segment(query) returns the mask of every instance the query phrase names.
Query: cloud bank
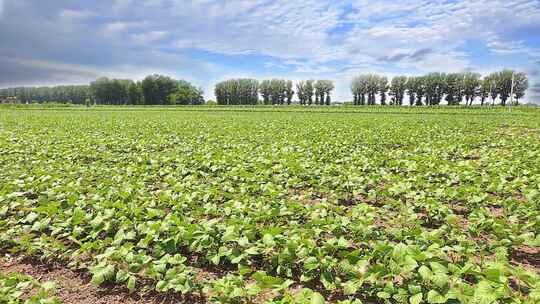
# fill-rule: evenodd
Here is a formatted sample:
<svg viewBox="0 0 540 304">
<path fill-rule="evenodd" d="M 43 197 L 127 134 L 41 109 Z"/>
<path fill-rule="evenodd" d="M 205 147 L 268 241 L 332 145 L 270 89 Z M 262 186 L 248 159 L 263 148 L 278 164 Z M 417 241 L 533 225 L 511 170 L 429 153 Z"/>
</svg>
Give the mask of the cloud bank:
<svg viewBox="0 0 540 304">
<path fill-rule="evenodd" d="M 185 79 L 203 87 L 207 98 L 213 98 L 213 83 L 231 77 L 282 77 L 290 79 L 321 78 L 334 79 L 336 83 L 335 101 L 351 99 L 348 87 L 350 79 L 359 73 L 377 72 L 392 76 L 400 74 L 413 75 L 434 71 L 454 72 L 469 69 L 484 73 L 504 68 L 531 71 L 538 70 L 540 41 L 534 33 L 540 33 L 540 3 L 534 0 L 466 0 L 444 1 L 410 0 L 401 1 L 351 0 L 338 1 L 324 0 L 234 0 L 228 1 L 190 0 L 120 0 L 74 1 L 0 0 L 0 63 L 3 67 L 0 73 L 0 86 L 72 83 L 85 83 L 99 76 L 131 78 L 137 79 L 154 72 Z M 539 77 L 532 72 L 530 97 L 540 95 L 536 90 Z"/>
</svg>

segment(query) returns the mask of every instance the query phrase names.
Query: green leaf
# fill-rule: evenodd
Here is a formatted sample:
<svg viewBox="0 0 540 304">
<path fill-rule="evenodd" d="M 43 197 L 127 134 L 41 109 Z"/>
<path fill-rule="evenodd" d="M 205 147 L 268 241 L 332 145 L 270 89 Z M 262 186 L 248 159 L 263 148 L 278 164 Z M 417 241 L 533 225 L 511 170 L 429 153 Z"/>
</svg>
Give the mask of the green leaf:
<svg viewBox="0 0 540 304">
<path fill-rule="evenodd" d="M 361 287 L 362 283 L 361 281 L 355 280 L 354 279 L 348 281 L 343 284 L 343 290 L 345 295 L 351 295 L 356 294 L 359 288 Z"/>
<path fill-rule="evenodd" d="M 104 265 L 99 265 L 95 267 L 90 271 L 94 274 L 93 275 L 91 281 L 93 284 L 98 286 L 102 284 L 104 282 L 114 277 L 115 273 L 115 269 L 113 265 L 109 265 L 103 266 Z"/>
<path fill-rule="evenodd" d="M 261 292 L 261 287 L 256 284 L 249 284 L 245 286 L 245 288 L 247 292 L 247 294 L 251 296 L 255 296 Z"/>
<path fill-rule="evenodd" d="M 382 291 L 377 293 L 377 297 L 384 299 L 387 299 L 391 298 L 391 294 L 387 292 Z"/>
<path fill-rule="evenodd" d="M 105 280 L 105 277 L 103 273 L 96 273 L 94 274 L 93 275 L 91 281 L 94 285 L 98 286 L 102 284 Z"/>
<path fill-rule="evenodd" d="M 536 283 L 535 287 L 530 291 L 529 295 L 531 299 L 536 301 L 539 302 L 540 302 L 540 282 Z"/>
<path fill-rule="evenodd" d="M 320 293 L 316 292 L 314 292 L 311 297 L 311 304 L 324 304 L 326 303 L 324 298 Z"/>
<path fill-rule="evenodd" d="M 412 304 L 418 304 L 422 303 L 423 299 L 423 297 L 422 293 L 419 293 L 414 295 L 409 298 L 409 303 Z"/>
<path fill-rule="evenodd" d="M 429 268 L 423 265 L 418 270 L 418 272 L 424 281 L 431 281 L 431 279 L 433 276 L 433 274 Z"/>
<path fill-rule="evenodd" d="M 48 281 L 41 284 L 41 288 L 46 291 L 49 292 L 55 289 L 56 287 L 56 286 L 55 282 L 52 281 Z"/>
<path fill-rule="evenodd" d="M 256 247 L 250 247 L 245 250 L 244 249 L 244 253 L 248 254 L 249 255 L 255 255 L 259 254 L 258 248 Z"/>
<path fill-rule="evenodd" d="M 25 219 L 25 222 L 29 223 L 33 223 L 39 216 L 40 215 L 34 212 L 32 212 L 28 214 Z"/>
<path fill-rule="evenodd" d="M 438 273 L 434 275 L 432 279 L 434 283 L 437 287 L 442 288 L 446 286 L 449 282 L 449 276 L 443 273 Z"/>
<path fill-rule="evenodd" d="M 268 246 L 274 246 L 275 244 L 274 237 L 270 234 L 267 233 L 266 235 L 265 233 L 262 239 L 264 244 Z"/>
<path fill-rule="evenodd" d="M 236 257 L 232 259 L 231 258 L 231 263 L 233 264 L 237 264 L 241 262 L 245 257 L 243 254 L 241 254 Z"/>
<path fill-rule="evenodd" d="M 315 257 L 310 257 L 306 259 L 304 263 L 304 268 L 307 270 L 314 270 L 318 268 L 319 268 L 319 264 L 317 258 Z"/>
<path fill-rule="evenodd" d="M 214 265 L 218 265 L 220 261 L 221 256 L 218 254 L 214 255 L 211 259 L 211 261 Z"/>
<path fill-rule="evenodd" d="M 167 282 L 162 280 L 160 280 L 156 285 L 156 290 L 162 292 L 167 290 L 165 290 L 167 283 Z"/>
<path fill-rule="evenodd" d="M 477 303 L 482 304 L 487 304 L 492 303 L 496 301 L 498 297 L 497 294 L 491 285 L 489 281 L 484 280 L 479 282 L 474 290 L 474 294 L 473 298 Z"/>
<path fill-rule="evenodd" d="M 324 287 L 328 290 L 332 290 L 336 288 L 336 283 L 335 285 L 334 277 L 332 274 L 332 273 L 326 271 L 322 273 L 320 277 L 320 280 Z"/>
<path fill-rule="evenodd" d="M 408 255 L 404 257 L 402 264 L 403 271 L 408 272 L 410 272 L 414 270 L 418 265 L 418 263 L 414 259 L 412 256 Z"/>
<path fill-rule="evenodd" d="M 408 287 L 409 293 L 414 294 L 421 293 L 422 291 L 422 287 L 418 285 L 409 284 Z"/>
<path fill-rule="evenodd" d="M 349 248 L 350 246 L 350 245 L 349 241 L 344 238 L 345 237 L 340 237 L 338 240 L 338 247 L 343 248 Z"/>
<path fill-rule="evenodd" d="M 135 276 L 130 276 L 127 282 L 127 287 L 131 292 L 135 290 L 136 284 L 136 280 Z"/>
<path fill-rule="evenodd" d="M 498 267 L 492 267 L 488 268 L 485 272 L 485 277 L 489 280 L 493 282 L 500 283 L 505 283 L 506 281 L 506 277 L 504 276 L 502 266 Z"/>
<path fill-rule="evenodd" d="M 447 300 L 447 298 L 438 292 L 434 290 L 430 290 L 427 295 L 427 299 L 428 303 L 434 304 L 445 303 Z"/>
<path fill-rule="evenodd" d="M 272 288 L 283 283 L 283 279 L 267 275 L 265 272 L 261 272 L 259 271 L 252 275 L 252 278 L 258 282 L 262 288 Z"/>
<path fill-rule="evenodd" d="M 437 262 L 431 262 L 430 265 L 433 270 L 434 273 L 448 273 L 448 269 L 443 265 Z"/>
<path fill-rule="evenodd" d="M 126 281 L 128 279 L 129 273 L 123 270 L 118 270 L 116 274 L 116 282 L 120 283 Z"/>
</svg>

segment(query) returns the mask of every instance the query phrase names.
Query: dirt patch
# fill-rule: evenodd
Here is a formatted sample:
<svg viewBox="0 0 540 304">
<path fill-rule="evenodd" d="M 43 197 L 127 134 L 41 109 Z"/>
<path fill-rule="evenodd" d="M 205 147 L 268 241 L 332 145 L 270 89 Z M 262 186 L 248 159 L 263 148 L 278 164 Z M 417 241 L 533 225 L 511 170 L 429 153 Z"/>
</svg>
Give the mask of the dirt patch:
<svg viewBox="0 0 540 304">
<path fill-rule="evenodd" d="M 294 199 L 300 202 L 304 205 L 317 205 L 321 203 L 322 201 L 322 199 L 312 199 L 304 197 L 299 197 Z"/>
<path fill-rule="evenodd" d="M 402 228 L 401 225 L 391 222 L 387 220 L 383 220 L 383 219 L 378 218 L 374 220 L 374 222 L 375 226 L 385 229 Z"/>
<path fill-rule="evenodd" d="M 470 240 L 477 244 L 481 246 L 489 246 L 490 243 L 491 245 L 494 241 L 490 235 L 484 232 L 481 232 L 481 233 L 477 235 L 473 235 L 469 234 L 469 240 Z"/>
<path fill-rule="evenodd" d="M 208 281 L 217 279 L 218 277 L 215 273 L 208 271 L 204 271 L 206 270 L 199 269 L 196 273 L 195 279 L 194 277 L 195 282 L 200 283 Z"/>
<path fill-rule="evenodd" d="M 366 195 L 362 194 L 358 194 L 358 195 L 345 198 L 342 198 L 338 200 L 338 204 L 344 206 L 354 206 L 360 203 L 364 203 L 371 206 L 378 208 L 382 207 L 385 205 L 385 201 L 381 199 L 383 198 L 382 197 L 370 198 Z"/>
<path fill-rule="evenodd" d="M 475 263 L 481 265 L 481 266 L 488 262 L 495 262 L 496 260 L 496 255 L 494 254 L 484 255 L 486 254 L 480 254 L 475 256 L 474 255 L 473 259 Z"/>
<path fill-rule="evenodd" d="M 159 294 L 156 292 L 142 292 L 142 291 L 130 293 L 125 286 L 113 284 L 102 287 L 97 287 L 91 284 L 89 275 L 83 272 L 74 271 L 58 265 L 43 264 L 38 261 L 28 260 L 21 261 L 0 257 L 0 271 L 6 274 L 16 272 L 31 276 L 41 282 L 52 281 L 56 283 L 56 291 L 55 296 L 64 303 L 75 304 L 147 304 L 190 303 L 207 303 L 204 299 L 196 295 L 185 296 L 178 294 Z"/>
<path fill-rule="evenodd" d="M 429 219 L 425 221 L 420 225 L 423 227 L 428 229 L 435 230 L 440 228 L 443 226 L 443 222 L 435 220 L 433 220 Z"/>
<path fill-rule="evenodd" d="M 494 217 L 499 218 L 504 216 L 505 213 L 503 207 L 495 205 L 491 205 L 489 206 L 490 214 Z"/>
<path fill-rule="evenodd" d="M 404 228 L 408 228 L 415 227 L 416 223 L 403 218 L 401 214 L 397 212 L 389 210 L 385 210 L 384 214 L 377 213 L 377 215 L 374 219 L 373 223 L 376 227 L 386 229 L 393 229 L 397 228 L 399 229 Z M 421 218 L 421 216 L 418 217 Z"/>
<path fill-rule="evenodd" d="M 460 204 L 454 204 L 450 206 L 454 214 L 460 215 L 463 216 L 467 216 L 471 212 L 468 207 Z"/>
<path fill-rule="evenodd" d="M 527 203 L 528 201 L 528 200 L 522 193 L 518 192 L 514 194 L 514 196 L 518 202 L 523 203 Z"/>
<path fill-rule="evenodd" d="M 471 154 L 467 155 L 464 155 L 463 158 L 465 160 L 479 160 L 480 158 L 480 156 Z"/>
<path fill-rule="evenodd" d="M 469 223 L 467 219 L 463 217 L 459 216 L 455 224 L 465 231 L 467 231 L 469 228 Z"/>
<path fill-rule="evenodd" d="M 320 193 L 302 189 L 294 189 L 289 191 L 287 195 L 284 198 L 294 201 L 302 203 L 304 205 L 316 205 L 322 203 L 325 196 L 323 193 Z"/>
<path fill-rule="evenodd" d="M 434 219 L 435 218 L 430 217 L 428 213 L 424 211 L 419 211 L 418 213 L 417 211 L 418 218 L 422 221 L 420 225 L 425 228 L 430 229 L 438 229 L 443 226 L 444 223 L 442 221 Z"/>
<path fill-rule="evenodd" d="M 520 245 L 512 250 L 511 257 L 511 261 L 515 264 L 521 265 L 526 268 L 531 269 L 540 274 L 540 247 L 535 247 L 524 245 Z"/>
</svg>

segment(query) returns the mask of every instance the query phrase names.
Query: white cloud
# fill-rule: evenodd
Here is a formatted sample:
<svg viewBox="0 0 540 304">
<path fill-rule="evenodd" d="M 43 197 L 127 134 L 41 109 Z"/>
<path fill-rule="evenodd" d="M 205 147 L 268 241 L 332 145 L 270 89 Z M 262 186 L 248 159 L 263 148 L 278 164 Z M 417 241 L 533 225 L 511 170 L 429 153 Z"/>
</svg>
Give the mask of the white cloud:
<svg viewBox="0 0 540 304">
<path fill-rule="evenodd" d="M 132 4 L 132 0 L 113 0 L 112 2 L 112 6 L 114 10 L 119 10 L 128 9 L 130 4 Z"/>
<path fill-rule="evenodd" d="M 96 13 L 89 10 L 78 10 L 62 9 L 59 14 L 59 17 L 68 20 L 82 20 L 94 17 L 96 16 Z"/>
<path fill-rule="evenodd" d="M 5 60 L 17 64 L 21 66 L 38 69 L 43 69 L 51 71 L 58 73 L 70 74 L 74 74 L 83 76 L 94 77 L 98 76 L 100 73 L 97 69 L 81 65 L 73 64 L 68 64 L 60 62 L 55 62 L 43 60 L 30 59 L 20 58 L 10 58 Z"/>
<path fill-rule="evenodd" d="M 110 62 L 115 62 L 125 54 L 131 54 L 119 66 L 130 60 L 142 70 L 160 70 L 164 65 L 174 69 L 188 67 L 181 72 L 185 75 L 198 73 L 190 65 L 190 60 L 197 66 L 208 64 L 215 74 L 208 77 L 194 77 L 196 83 L 206 86 L 209 80 L 219 80 L 231 75 L 251 75 L 258 78 L 281 77 L 294 79 L 309 78 L 328 78 L 336 80 L 336 95 L 338 99 L 349 98 L 348 82 L 355 73 L 378 72 L 391 76 L 398 73 L 417 74 L 438 70 L 452 72 L 474 67 L 477 61 L 468 44 L 472 41 L 490 51 L 491 58 L 520 58 L 520 63 L 494 60 L 478 68 L 484 70 L 522 64 L 528 56 L 539 56 L 540 52 L 533 47 L 522 32 L 540 30 L 540 2 L 536 0 L 458 0 L 452 1 L 434 0 L 300 0 L 296 1 L 284 0 L 140 0 L 96 0 L 84 5 L 66 7 L 62 4 L 35 3 L 19 11 L 48 15 L 42 19 L 50 22 L 49 14 L 62 17 L 54 28 L 70 28 L 60 33 L 67 46 L 71 46 L 68 35 L 84 32 L 95 46 L 101 46 L 100 52 L 112 54 Z M 97 29 L 87 22 L 75 22 L 97 17 L 93 12 L 99 12 Z M 256 62 L 252 67 L 233 63 L 245 60 Z M 32 3 L 23 0 L 8 4 L 12 10 L 12 3 Z"/>
<path fill-rule="evenodd" d="M 540 53 L 540 49 L 532 48 L 526 45 L 525 41 L 521 40 L 503 40 L 496 38 L 491 39 L 486 40 L 488 46 L 492 52 L 502 54 L 513 54 L 522 53 L 527 54 L 533 56 L 538 56 Z"/>
<path fill-rule="evenodd" d="M 126 22 L 118 21 L 116 22 L 112 22 L 105 25 L 104 30 L 105 32 L 112 33 L 118 33 L 126 31 L 133 28 L 136 28 L 144 26 L 144 22 Z"/>
<path fill-rule="evenodd" d="M 212 52 L 233 55 L 250 53 L 273 56 L 282 60 L 303 59 L 323 72 L 329 71 L 320 65 L 337 60 L 347 61 L 351 64 L 370 62 L 377 65 L 377 59 L 403 52 L 411 53 L 423 49 L 433 49 L 433 54 L 426 54 L 424 64 L 420 60 L 416 65 L 409 62 L 402 65 L 419 68 L 454 67 L 464 68 L 468 65 L 467 55 L 456 51 L 468 38 L 494 42 L 516 27 L 539 23 L 540 9 L 530 1 L 509 1 L 495 0 L 444 2 L 410 0 L 399 2 L 391 1 L 344 1 L 340 2 L 326 1 L 265 1 L 261 0 L 220 2 L 201 0 L 188 3 L 177 1 L 171 13 L 186 19 L 179 27 L 173 46 L 177 48 L 196 48 Z M 513 18 L 520 20 L 507 25 L 499 21 Z M 300 65 L 299 72 L 313 71 L 304 64 Z M 346 13 L 349 2 L 353 8 L 352 12 Z M 339 30 L 343 26 L 349 26 L 351 30 Z"/>
<path fill-rule="evenodd" d="M 132 41 L 138 44 L 147 44 L 158 41 L 162 39 L 163 39 L 169 35 L 169 32 L 165 31 L 151 31 L 147 32 L 141 33 L 131 35 Z"/>
<path fill-rule="evenodd" d="M 102 36 L 109 39 L 117 41 L 117 40 L 121 39 L 122 35 L 131 30 L 138 29 L 142 29 L 147 26 L 147 22 L 137 21 L 116 21 L 114 22 L 107 23 L 97 32 Z"/>
<path fill-rule="evenodd" d="M 327 41 L 327 31 L 340 22 L 339 17 L 340 7 L 331 6 L 325 1 L 308 0 L 304 1 L 266 1 L 257 0 L 253 1 L 227 1 L 221 2 L 193 1 L 187 4 L 182 1 L 176 1 L 177 5 L 171 11 L 173 15 L 185 21 L 178 25 L 179 37 L 175 43 L 176 47 L 200 48 L 209 51 L 228 54 L 245 53 L 246 50 L 254 50 L 259 54 L 287 58 L 310 57 L 324 57 L 330 47 Z"/>
<path fill-rule="evenodd" d="M 179 71 L 172 66 L 168 68 L 164 67 L 159 68 L 153 67 L 145 67 L 135 64 L 120 64 L 108 67 L 96 67 L 91 65 L 69 64 L 56 61 L 31 59 L 25 58 L 0 58 L 0 64 L 4 67 L 8 67 L 8 70 L 15 68 L 19 71 L 31 71 L 36 75 L 41 75 L 35 79 L 31 79 L 32 83 L 23 83 L 23 85 L 55 85 L 59 83 L 80 84 L 86 84 L 94 80 L 99 77 L 104 77 L 124 79 L 142 80 L 145 76 L 156 73 L 170 76 L 187 80 L 195 83 L 195 79 L 188 73 Z M 198 69 L 202 69 L 206 73 L 210 73 L 213 67 L 208 64 L 193 63 Z M 14 86 L 18 84 L 10 82 L 10 77 L 6 77 L 7 79 L 0 77 L 0 83 L 4 86 Z M 177 67 L 182 67 L 183 65 L 180 59 L 176 59 Z M 155 56 L 167 56 L 155 52 Z"/>
<path fill-rule="evenodd" d="M 52 61 L 13 57 L 9 58 L 0 58 L 0 64 L 5 73 L 0 73 L 0 85 L 5 86 L 34 85 L 44 85 L 64 83 L 65 84 L 80 84 L 87 83 L 91 80 L 95 79 L 103 72 L 94 67 L 75 64 L 68 64 L 56 61 Z"/>
</svg>

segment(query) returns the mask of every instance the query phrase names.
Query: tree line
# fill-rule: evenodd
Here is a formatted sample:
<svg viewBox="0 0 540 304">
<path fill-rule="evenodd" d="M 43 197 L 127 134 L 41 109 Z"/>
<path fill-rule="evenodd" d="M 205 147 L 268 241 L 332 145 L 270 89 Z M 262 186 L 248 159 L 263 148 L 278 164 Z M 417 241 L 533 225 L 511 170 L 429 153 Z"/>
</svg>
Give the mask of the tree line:
<svg viewBox="0 0 540 304">
<path fill-rule="evenodd" d="M 301 105 L 310 105 L 314 103 L 317 105 L 330 105 L 331 101 L 330 93 L 334 88 L 333 82 L 329 80 L 310 80 L 298 82 L 294 88 L 292 80 L 278 79 L 264 80 L 260 82 L 258 80 L 245 78 L 243 79 L 230 79 L 216 84 L 215 89 L 215 95 L 217 104 L 222 105 L 255 105 L 260 103 L 266 105 L 290 105 L 296 93 Z M 263 99 L 259 103 L 259 94 Z M 315 102 L 312 101 L 315 96 Z"/>
<path fill-rule="evenodd" d="M 24 103 L 39 103 L 52 102 L 82 104 L 127 105 L 166 105 L 170 104 L 187 105 L 195 105 L 204 103 L 203 93 L 202 89 L 197 88 L 187 81 L 174 79 L 166 76 L 156 74 L 147 76 L 141 81 L 135 81 L 127 79 L 110 79 L 105 77 L 99 78 L 88 85 L 41 87 L 23 87 L 0 89 L 0 99 L 14 98 L 18 101 Z"/>
<path fill-rule="evenodd" d="M 90 87 L 87 85 L 62 85 L 64 86 L 44 87 L 17 87 L 2 89 L 0 89 L 0 100 L 6 100 L 11 97 L 15 101 L 25 103 L 30 103 L 35 102 L 39 103 L 52 102 L 67 103 L 80 104 L 84 104 L 90 95 Z"/>
<path fill-rule="evenodd" d="M 470 105 L 478 99 L 481 105 L 492 104 L 498 99 L 504 107 L 510 97 L 517 104 L 524 95 L 529 86 L 527 74 L 511 70 L 502 70 L 483 77 L 478 73 L 469 72 L 459 73 L 431 73 L 421 76 L 396 76 L 390 80 L 385 76 L 374 74 L 363 74 L 354 78 L 350 87 L 353 97 L 353 105 L 403 105 L 406 96 L 410 106 L 438 105 L 444 102 L 449 105 Z M 185 80 L 177 80 L 167 76 L 154 74 L 146 77 L 141 81 L 122 79 L 99 78 L 88 85 L 71 85 L 48 87 L 20 87 L 0 89 L 0 102 L 4 100 L 26 103 L 54 102 L 80 104 L 137 105 L 195 105 L 204 103 L 203 91 Z M 334 83 L 329 80 L 302 80 L 293 85 L 293 81 L 281 79 L 258 80 L 245 78 L 227 80 L 216 84 L 214 92 L 218 105 L 291 105 L 296 94 L 300 105 L 330 105 Z"/>
<path fill-rule="evenodd" d="M 431 73 L 421 76 L 396 76 L 389 82 L 387 77 L 374 74 L 365 74 L 355 77 L 350 85 L 354 105 L 376 105 L 376 96 L 378 96 L 380 105 L 403 105 L 404 97 L 408 95 L 409 105 L 413 106 L 432 105 L 438 105 L 445 101 L 449 105 L 457 105 L 464 104 L 470 106 L 477 97 L 483 106 L 491 97 L 491 104 L 495 104 L 495 100 L 499 98 L 501 106 L 505 106 L 509 98 L 514 98 L 516 105 L 524 96 L 529 84 L 528 83 L 527 74 L 510 70 L 495 72 L 483 77 L 478 73 L 469 72 L 461 73 Z"/>
<path fill-rule="evenodd" d="M 258 94 L 259 90 L 259 85 L 257 80 L 251 79 L 230 79 L 216 84 L 214 92 L 216 98 L 216 102 L 221 105 L 257 105 L 259 98 Z"/>
</svg>

